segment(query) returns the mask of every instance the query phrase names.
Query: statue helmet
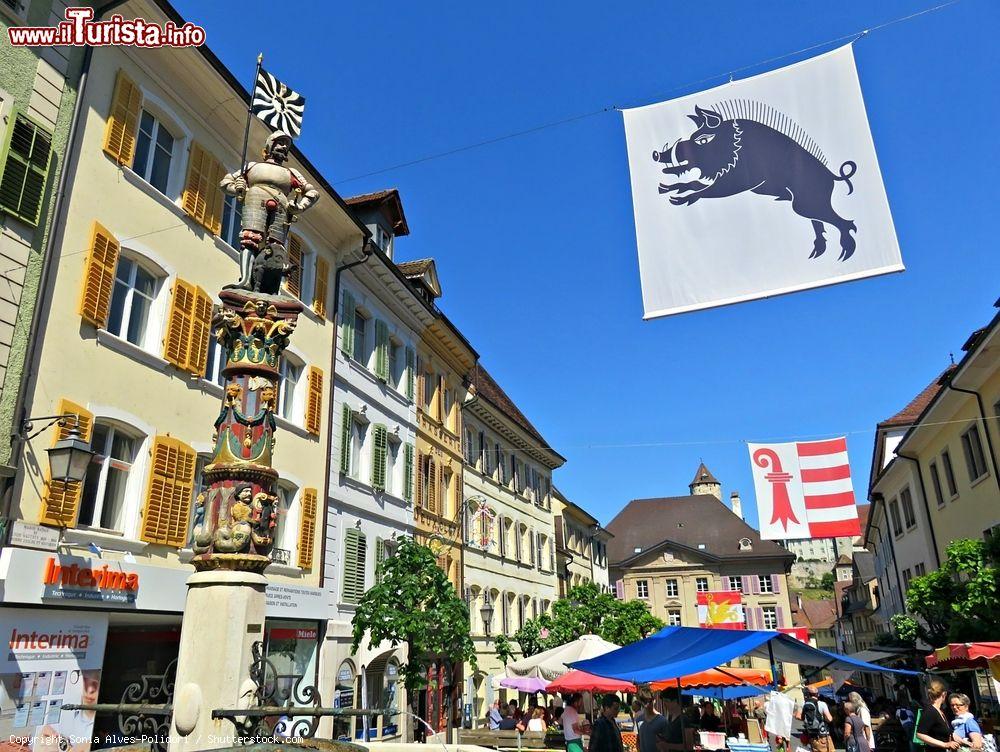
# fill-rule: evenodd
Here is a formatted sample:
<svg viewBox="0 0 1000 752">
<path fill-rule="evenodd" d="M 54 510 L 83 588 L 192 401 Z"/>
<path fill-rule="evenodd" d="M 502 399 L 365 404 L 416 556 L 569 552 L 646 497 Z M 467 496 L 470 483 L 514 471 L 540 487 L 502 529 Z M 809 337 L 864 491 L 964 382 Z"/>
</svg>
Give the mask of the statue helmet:
<svg viewBox="0 0 1000 752">
<path fill-rule="evenodd" d="M 290 146 L 292 142 L 291 137 L 286 133 L 279 131 L 274 131 L 266 139 L 263 152 L 265 156 L 270 155 L 275 144 L 280 140 L 286 141 Z"/>
</svg>

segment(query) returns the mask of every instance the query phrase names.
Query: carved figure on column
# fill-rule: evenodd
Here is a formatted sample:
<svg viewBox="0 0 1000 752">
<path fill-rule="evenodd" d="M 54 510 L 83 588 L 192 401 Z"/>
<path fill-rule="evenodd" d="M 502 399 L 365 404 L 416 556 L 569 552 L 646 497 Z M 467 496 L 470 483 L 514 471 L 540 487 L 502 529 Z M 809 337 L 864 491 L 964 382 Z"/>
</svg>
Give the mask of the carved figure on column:
<svg viewBox="0 0 1000 752">
<path fill-rule="evenodd" d="M 289 265 L 286 247 L 289 225 L 296 220 L 297 215 L 311 208 L 319 198 L 319 193 L 298 170 L 283 165 L 288 159 L 292 140 L 286 133 L 274 132 L 266 139 L 262 162 L 249 162 L 242 169 L 224 176 L 219 187 L 226 193 L 239 199 L 243 203 L 240 239 L 241 253 L 239 281 L 226 287 L 275 295 L 279 293 L 282 278 L 295 270 Z"/>
</svg>

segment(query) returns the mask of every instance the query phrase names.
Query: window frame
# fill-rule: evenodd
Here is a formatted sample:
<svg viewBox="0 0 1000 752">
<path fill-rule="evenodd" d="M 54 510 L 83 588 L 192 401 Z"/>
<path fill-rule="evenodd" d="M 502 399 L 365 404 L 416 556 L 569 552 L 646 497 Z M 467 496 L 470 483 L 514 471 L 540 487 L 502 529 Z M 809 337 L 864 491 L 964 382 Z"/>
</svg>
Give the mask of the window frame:
<svg viewBox="0 0 1000 752">
<path fill-rule="evenodd" d="M 242 203 L 236 196 L 225 193 L 223 199 L 222 214 L 220 218 L 220 226 L 219 239 L 235 250 L 240 251 L 240 237 L 242 218 Z M 227 222 L 229 226 L 227 232 Z"/>
<path fill-rule="evenodd" d="M 636 579 L 636 598 L 642 600 L 649 600 L 649 579 Z"/>
<path fill-rule="evenodd" d="M 278 416 L 295 425 L 301 425 L 304 418 L 305 407 L 303 395 L 307 378 L 305 378 L 306 368 L 304 361 L 286 349 L 279 361 L 278 400 Z M 298 372 L 290 393 L 288 387 L 287 368 L 295 368 Z M 287 405 L 289 414 L 285 415 Z"/>
<path fill-rule="evenodd" d="M 758 581 L 758 590 L 760 594 L 774 594 L 773 582 L 770 575 L 757 575 Z"/>
<path fill-rule="evenodd" d="M 989 475 L 989 470 L 978 421 L 971 424 L 961 435 L 961 442 L 969 476 L 970 485 L 975 485 Z M 981 469 L 977 476 L 973 474 L 981 462 Z"/>
<path fill-rule="evenodd" d="M 228 357 L 225 349 L 213 335 L 209 340 L 208 348 L 206 356 L 206 367 L 201 378 L 206 381 L 224 388 L 226 380 L 221 372 L 224 367 Z"/>
<path fill-rule="evenodd" d="M 83 528 L 118 533 L 128 538 L 135 536 L 136 515 L 132 513 L 143 500 L 140 489 L 146 478 L 146 464 L 143 460 L 149 436 L 138 428 L 120 421 L 95 415 L 92 431 L 92 448 L 95 452 L 88 466 L 87 475 L 81 485 L 77 526 Z M 112 447 L 116 432 L 123 434 L 133 441 L 133 457 L 127 468 L 121 503 L 121 515 L 123 522 L 121 529 L 103 525 L 102 518 L 106 501 L 108 476 L 113 462 L 125 463 L 124 460 L 114 459 L 98 450 L 94 442 L 99 428 L 109 429 L 105 441 L 105 451 Z M 90 522 L 82 522 L 82 515 L 91 467 L 100 464 L 95 492 L 95 500 Z"/>
<path fill-rule="evenodd" d="M 917 526 L 917 520 L 913 503 L 912 492 L 908 485 L 902 488 L 899 493 L 900 506 L 903 516 L 903 522 L 907 531 L 914 530 Z"/>
<path fill-rule="evenodd" d="M 366 370 L 370 370 L 372 356 L 374 348 L 369 346 L 369 342 L 373 340 L 374 334 L 372 329 L 373 317 L 362 306 L 356 305 L 354 315 L 353 338 L 354 336 L 352 359 Z"/>
<path fill-rule="evenodd" d="M 682 609 L 670 608 L 672 609 L 667 609 L 665 622 L 667 626 L 683 626 Z"/>
<path fill-rule="evenodd" d="M 161 267 L 142 255 L 122 247 L 116 264 L 111 293 L 108 303 L 108 316 L 104 329 L 109 335 L 149 353 L 159 355 L 157 348 L 162 344 L 154 334 L 162 331 L 163 322 L 162 305 L 170 277 Z M 153 279 L 153 290 L 149 300 L 141 342 L 134 342 L 128 338 L 128 330 L 132 320 L 134 297 L 136 293 L 136 279 L 139 269 Z M 119 331 L 114 331 L 111 327 L 116 291 L 123 282 L 119 278 L 119 272 L 124 261 L 132 266 L 129 276 L 127 291 L 123 302 Z M 139 293 L 142 297 L 146 297 L 143 293 Z"/>
<path fill-rule="evenodd" d="M 949 449 L 945 448 L 941 453 L 942 465 L 945 471 L 945 476 L 946 484 L 948 488 L 950 496 L 950 500 L 953 500 L 959 496 L 959 493 Z"/>
<path fill-rule="evenodd" d="M 669 578 L 665 580 L 665 594 L 667 598 L 680 598 L 680 589 L 678 580 L 675 578 Z"/>
<path fill-rule="evenodd" d="M 152 188 L 172 201 L 176 201 L 180 194 L 179 182 L 183 180 L 187 165 L 184 158 L 190 138 L 189 133 L 171 113 L 145 88 L 140 86 L 142 98 L 138 116 L 136 120 L 135 147 L 131 162 L 128 166 L 131 172 Z M 162 189 L 151 182 L 152 171 L 155 160 L 156 149 L 160 147 L 157 140 L 161 127 L 174 139 L 171 147 L 165 184 Z M 143 135 L 142 122 L 145 112 L 154 120 L 154 129 L 150 136 L 150 149 L 146 156 L 146 164 L 142 171 L 136 170 L 136 160 L 139 155 L 139 144 Z"/>
<path fill-rule="evenodd" d="M 898 498 L 894 496 L 889 502 L 888 506 L 890 517 L 890 522 L 892 526 L 892 530 L 894 537 L 900 537 L 904 533 Z"/>
<path fill-rule="evenodd" d="M 940 475 L 937 464 L 937 459 L 929 461 L 929 470 L 936 499 L 937 508 L 942 508 L 946 502 L 943 491 Z"/>
<path fill-rule="evenodd" d="M 730 592 L 743 592 L 743 580 L 742 576 L 738 576 L 728 575 L 728 584 Z"/>
<path fill-rule="evenodd" d="M 767 604 L 769 605 L 761 605 L 761 628 L 767 630 L 773 631 L 778 629 L 778 609 L 777 605 Z M 768 626 L 769 619 L 769 615 L 773 615 L 773 626 Z"/>
<path fill-rule="evenodd" d="M 696 592 L 710 592 L 711 588 L 711 583 L 709 577 L 705 576 L 700 576 L 695 578 Z M 704 583 L 704 588 L 702 587 L 702 583 Z"/>
</svg>

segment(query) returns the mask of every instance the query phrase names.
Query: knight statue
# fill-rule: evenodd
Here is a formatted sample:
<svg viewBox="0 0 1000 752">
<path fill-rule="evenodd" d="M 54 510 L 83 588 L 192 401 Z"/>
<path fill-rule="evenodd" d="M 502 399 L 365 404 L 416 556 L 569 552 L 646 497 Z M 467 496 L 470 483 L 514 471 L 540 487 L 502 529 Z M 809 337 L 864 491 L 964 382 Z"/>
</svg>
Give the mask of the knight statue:
<svg viewBox="0 0 1000 752">
<path fill-rule="evenodd" d="M 266 139 L 264 150 L 264 161 L 247 163 L 243 169 L 226 175 L 219 185 L 226 194 L 237 197 L 242 203 L 240 243 L 241 247 L 241 276 L 238 282 L 224 287 L 275 295 L 279 293 L 282 278 L 294 270 L 288 262 L 286 247 L 289 224 L 296 220 L 296 215 L 307 210 L 315 204 L 320 195 L 298 170 L 283 165 L 288 159 L 291 146 L 291 137 L 277 130 Z"/>
</svg>

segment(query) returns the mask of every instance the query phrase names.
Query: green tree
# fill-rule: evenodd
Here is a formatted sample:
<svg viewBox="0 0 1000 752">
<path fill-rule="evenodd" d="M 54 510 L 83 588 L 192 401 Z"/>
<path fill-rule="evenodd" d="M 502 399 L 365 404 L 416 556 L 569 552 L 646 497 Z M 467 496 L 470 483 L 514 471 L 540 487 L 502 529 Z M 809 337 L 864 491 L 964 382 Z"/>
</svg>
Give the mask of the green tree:
<svg viewBox="0 0 1000 752">
<path fill-rule="evenodd" d="M 588 583 L 570 588 L 566 598 L 558 600 L 553 604 L 551 612 L 527 621 L 513 636 L 526 657 L 572 641 L 585 634 L 595 634 L 610 642 L 623 645 L 640 640 L 663 627 L 663 622 L 651 614 L 647 606 L 640 601 L 621 602 L 612 595 L 602 591 L 594 584 Z"/>
<path fill-rule="evenodd" d="M 513 658 L 514 650 L 510 640 L 504 633 L 495 637 L 493 640 L 495 652 L 501 663 L 504 667 Z"/>
<path fill-rule="evenodd" d="M 946 558 L 939 570 L 911 579 L 906 598 L 907 614 L 893 615 L 891 622 L 897 638 L 912 646 L 919 639 L 933 646 L 939 646 L 945 643 L 993 639 L 996 632 L 996 616 L 1000 611 L 1000 540 L 957 539 L 951 542 L 946 551 Z"/>
<path fill-rule="evenodd" d="M 367 632 L 373 645 L 386 640 L 394 646 L 407 645 L 407 662 L 399 667 L 410 697 L 416 699 L 416 689 L 426 685 L 426 669 L 431 662 L 445 658 L 455 667 L 469 661 L 475 669 L 475 650 L 471 638 L 468 606 L 459 596 L 429 549 L 408 537 L 400 538 L 391 555 L 383 559 L 378 565 L 375 585 L 366 592 L 359 602 L 353 620 L 353 650 L 357 650 Z"/>
<path fill-rule="evenodd" d="M 834 590 L 835 578 L 833 572 L 825 572 L 819 580 L 820 587 L 824 590 L 832 591 Z"/>
</svg>

